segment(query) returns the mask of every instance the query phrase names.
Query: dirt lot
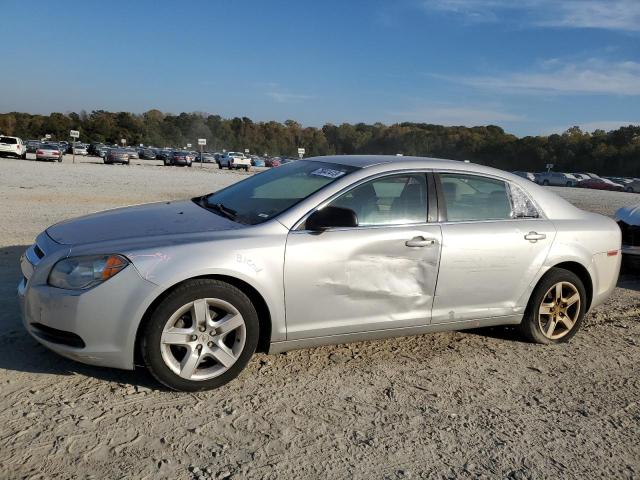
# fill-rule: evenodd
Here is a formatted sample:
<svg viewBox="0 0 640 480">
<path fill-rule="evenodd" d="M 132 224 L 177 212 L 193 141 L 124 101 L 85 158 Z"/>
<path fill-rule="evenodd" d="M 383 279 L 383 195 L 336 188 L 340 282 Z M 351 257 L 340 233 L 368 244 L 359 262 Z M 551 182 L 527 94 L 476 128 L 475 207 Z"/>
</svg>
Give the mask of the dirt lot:
<svg viewBox="0 0 640 480">
<path fill-rule="evenodd" d="M 265 478 L 272 479 L 317 478 L 640 478 L 640 281 L 636 272 L 625 273 L 612 299 L 589 315 L 584 329 L 568 344 L 548 347 L 524 343 L 513 330 L 500 328 L 454 333 L 446 333 L 297 351 L 277 356 L 256 355 L 240 378 L 221 390 L 194 395 L 163 391 L 144 371 L 127 372 L 89 367 L 57 357 L 32 340 L 21 328 L 15 290 L 19 279 L 18 258 L 36 234 L 54 222 L 77 215 L 122 205 L 195 196 L 241 179 L 244 175 L 211 168 L 167 168 L 143 161 L 129 167 L 100 165 L 98 159 L 84 159 L 73 166 L 68 157 L 62 165 L 0 159 L 0 478 Z M 583 207 L 609 215 L 619 206 L 640 202 L 640 195 L 558 188 L 558 192 Z"/>
</svg>

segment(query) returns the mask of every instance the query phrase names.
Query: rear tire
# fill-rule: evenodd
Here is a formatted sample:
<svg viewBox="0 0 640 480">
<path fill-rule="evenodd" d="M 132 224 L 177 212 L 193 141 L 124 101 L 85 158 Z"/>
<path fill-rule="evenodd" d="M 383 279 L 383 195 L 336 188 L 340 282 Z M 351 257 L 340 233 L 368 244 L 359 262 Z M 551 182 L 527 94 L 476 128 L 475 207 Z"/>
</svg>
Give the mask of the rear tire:
<svg viewBox="0 0 640 480">
<path fill-rule="evenodd" d="M 222 281 L 207 279 L 195 279 L 184 282 L 164 298 L 156 307 L 146 323 L 142 326 L 139 338 L 139 347 L 145 365 L 157 380 L 171 389 L 183 391 L 197 391 L 217 388 L 236 378 L 244 368 L 255 351 L 258 343 L 259 327 L 257 313 L 249 298 L 239 289 Z"/>
<path fill-rule="evenodd" d="M 559 343 L 566 342 L 572 338 L 581 327 L 586 311 L 586 306 L 588 299 L 584 285 L 580 278 L 572 272 L 561 268 L 551 268 L 542 278 L 533 291 L 520 326 L 520 331 L 531 342 L 543 344 Z"/>
</svg>

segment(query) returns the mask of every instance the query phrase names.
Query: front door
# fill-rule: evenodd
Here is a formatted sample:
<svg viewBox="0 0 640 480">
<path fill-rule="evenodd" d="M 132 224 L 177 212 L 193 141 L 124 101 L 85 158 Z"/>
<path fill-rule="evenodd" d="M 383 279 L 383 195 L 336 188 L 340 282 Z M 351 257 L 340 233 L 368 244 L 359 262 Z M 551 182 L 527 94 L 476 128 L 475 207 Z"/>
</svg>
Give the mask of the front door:
<svg viewBox="0 0 640 480">
<path fill-rule="evenodd" d="M 331 205 L 353 209 L 358 217 L 358 226 L 353 228 L 336 228 L 317 233 L 302 229 L 291 231 L 287 239 L 284 275 L 287 333 L 287 340 L 425 325 L 429 323 L 438 270 L 441 241 L 441 226 L 427 223 L 427 191 L 426 173 L 408 173 L 390 175 L 363 183 L 332 201 Z"/>
</svg>

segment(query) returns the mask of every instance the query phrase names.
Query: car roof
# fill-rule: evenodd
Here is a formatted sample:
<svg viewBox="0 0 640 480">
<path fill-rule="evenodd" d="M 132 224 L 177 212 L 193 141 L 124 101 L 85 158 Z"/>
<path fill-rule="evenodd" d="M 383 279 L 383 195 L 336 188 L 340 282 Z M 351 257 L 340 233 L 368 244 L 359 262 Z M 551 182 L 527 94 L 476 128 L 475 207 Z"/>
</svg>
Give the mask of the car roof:
<svg viewBox="0 0 640 480">
<path fill-rule="evenodd" d="M 386 155 L 336 155 L 334 156 L 310 157 L 306 160 L 313 160 L 362 168 L 391 163 L 416 164 L 415 167 L 426 168 L 455 168 L 462 164 L 467 165 L 476 165 L 469 162 L 460 160 L 452 160 L 429 157 L 406 156 Z"/>
</svg>

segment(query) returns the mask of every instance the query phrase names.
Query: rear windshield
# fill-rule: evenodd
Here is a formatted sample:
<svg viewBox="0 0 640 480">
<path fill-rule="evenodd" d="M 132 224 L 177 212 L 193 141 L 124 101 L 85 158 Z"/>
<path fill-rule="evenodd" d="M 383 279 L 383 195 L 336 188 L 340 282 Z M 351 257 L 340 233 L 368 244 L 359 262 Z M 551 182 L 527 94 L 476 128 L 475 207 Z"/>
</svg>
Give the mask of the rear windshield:
<svg viewBox="0 0 640 480">
<path fill-rule="evenodd" d="M 42 144 L 40 148 L 42 149 L 57 150 L 59 149 L 58 145 L 48 144 Z"/>
<path fill-rule="evenodd" d="M 16 138 L 10 137 L 0 137 L 0 143 L 11 144 L 16 144 L 18 143 Z"/>
</svg>

